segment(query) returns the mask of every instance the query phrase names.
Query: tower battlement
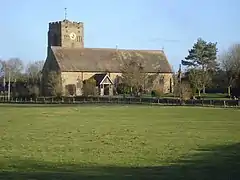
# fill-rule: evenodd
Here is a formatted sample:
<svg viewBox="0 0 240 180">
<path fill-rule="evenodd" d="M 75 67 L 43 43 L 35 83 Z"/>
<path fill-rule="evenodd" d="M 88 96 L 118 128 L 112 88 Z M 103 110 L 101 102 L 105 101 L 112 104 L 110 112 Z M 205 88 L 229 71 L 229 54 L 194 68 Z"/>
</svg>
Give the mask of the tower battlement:
<svg viewBox="0 0 240 180">
<path fill-rule="evenodd" d="M 50 22 L 49 25 L 49 29 L 54 28 L 59 28 L 61 25 L 61 21 L 58 21 L 54 22 Z"/>
<path fill-rule="evenodd" d="M 73 27 L 83 27 L 84 23 L 82 22 L 78 22 L 66 20 L 61 21 L 49 22 L 49 26 L 53 27 L 53 26 L 57 27 L 58 26 L 65 25 L 69 25 Z"/>
</svg>

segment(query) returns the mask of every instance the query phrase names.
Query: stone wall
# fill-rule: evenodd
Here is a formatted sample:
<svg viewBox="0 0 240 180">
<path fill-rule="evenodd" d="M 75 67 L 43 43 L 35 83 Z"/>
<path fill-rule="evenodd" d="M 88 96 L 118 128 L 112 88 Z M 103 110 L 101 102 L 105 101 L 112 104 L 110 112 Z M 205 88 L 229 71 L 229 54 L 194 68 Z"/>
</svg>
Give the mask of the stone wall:
<svg viewBox="0 0 240 180">
<path fill-rule="evenodd" d="M 103 73 L 101 72 L 62 72 L 61 75 L 63 81 L 62 82 L 63 90 L 65 94 L 66 92 L 66 85 L 67 87 L 70 83 L 71 84 L 76 86 L 76 91 L 77 95 L 81 95 L 82 93 L 81 88 L 83 87 L 80 85 L 78 85 L 79 81 L 78 83 L 79 79 L 81 82 L 92 77 L 94 74 L 99 73 Z M 153 87 L 150 89 L 156 89 L 159 87 L 158 84 L 160 82 L 160 78 L 164 77 L 163 84 L 163 89 L 164 93 L 168 93 L 172 92 L 173 82 L 172 78 L 173 76 L 173 75 L 169 73 L 164 73 L 166 74 L 159 74 L 153 83 Z M 115 83 L 117 76 L 121 76 L 121 73 L 108 73 L 109 76 L 113 82 L 114 83 Z M 148 74 L 151 75 L 151 73 Z"/>
</svg>

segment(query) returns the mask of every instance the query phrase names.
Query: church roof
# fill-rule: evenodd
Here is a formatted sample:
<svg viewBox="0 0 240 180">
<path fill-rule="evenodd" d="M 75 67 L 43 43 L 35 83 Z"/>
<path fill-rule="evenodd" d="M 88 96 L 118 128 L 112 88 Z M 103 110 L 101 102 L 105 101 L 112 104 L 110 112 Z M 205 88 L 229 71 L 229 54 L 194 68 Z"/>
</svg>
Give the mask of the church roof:
<svg viewBox="0 0 240 180">
<path fill-rule="evenodd" d="M 113 58 L 115 52 L 116 54 L 116 49 L 100 48 L 70 48 L 53 46 L 51 48 L 54 56 L 59 66 L 61 71 L 70 72 L 80 71 L 99 72 L 121 72 L 121 64 L 118 60 Z M 136 52 L 142 56 L 144 60 L 144 68 L 146 72 L 154 72 L 171 73 L 172 71 L 171 67 L 163 51 L 159 50 L 129 50 L 117 49 L 122 52 L 126 51 L 131 53 Z"/>
</svg>

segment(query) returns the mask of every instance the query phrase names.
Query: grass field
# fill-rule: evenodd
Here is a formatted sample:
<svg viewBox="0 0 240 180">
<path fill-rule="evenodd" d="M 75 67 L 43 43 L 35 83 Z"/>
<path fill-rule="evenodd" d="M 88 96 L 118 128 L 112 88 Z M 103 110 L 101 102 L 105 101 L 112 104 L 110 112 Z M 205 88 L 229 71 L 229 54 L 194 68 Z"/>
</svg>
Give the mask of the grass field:
<svg viewBox="0 0 240 180">
<path fill-rule="evenodd" d="M 96 106 L 92 105 L 59 107 L 53 106 L 48 107 L 23 105 L 0 105 L 0 179 L 13 179 L 22 180 L 30 179 L 39 180 L 62 179 L 66 180 L 77 179 L 170 179 L 200 180 L 211 179 L 234 179 L 240 179 L 240 111 L 235 109 L 194 108 L 178 107 L 130 106 Z"/>
</svg>

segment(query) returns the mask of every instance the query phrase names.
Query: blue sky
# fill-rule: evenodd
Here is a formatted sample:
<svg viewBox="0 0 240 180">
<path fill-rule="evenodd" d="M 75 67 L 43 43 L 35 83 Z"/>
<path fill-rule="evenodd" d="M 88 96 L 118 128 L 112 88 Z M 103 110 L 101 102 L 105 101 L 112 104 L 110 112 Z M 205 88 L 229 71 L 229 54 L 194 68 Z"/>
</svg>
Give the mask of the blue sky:
<svg viewBox="0 0 240 180">
<path fill-rule="evenodd" d="M 164 50 L 170 62 L 176 70 L 181 59 L 185 57 L 197 38 L 201 37 L 208 41 L 218 42 L 219 51 L 227 47 L 232 44 L 240 41 L 240 27 L 238 10 L 240 6 L 240 0 L 140 0 L 44 0 L 3 0 L 1 3 L 0 20 L 0 59 L 7 59 L 13 57 L 19 57 L 25 62 L 40 60 L 45 60 L 46 56 L 48 23 L 52 21 L 64 20 L 64 8 L 67 7 L 68 17 L 69 20 L 84 22 L 85 28 L 85 47 L 102 47 L 115 48 L 117 44 L 119 48 L 136 49 L 162 49 L 164 46 Z"/>
</svg>

